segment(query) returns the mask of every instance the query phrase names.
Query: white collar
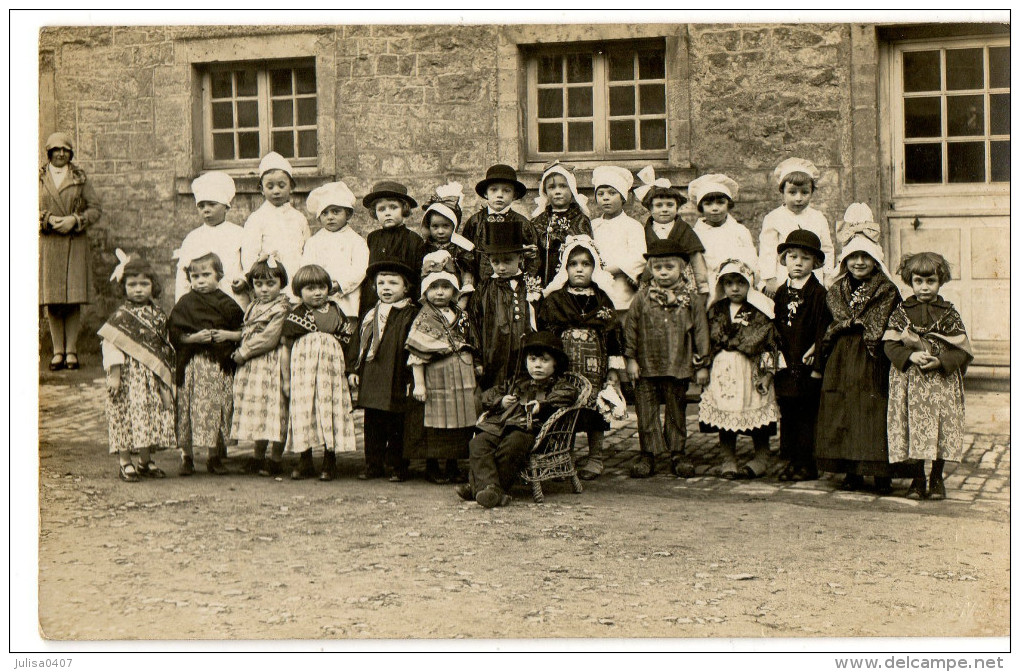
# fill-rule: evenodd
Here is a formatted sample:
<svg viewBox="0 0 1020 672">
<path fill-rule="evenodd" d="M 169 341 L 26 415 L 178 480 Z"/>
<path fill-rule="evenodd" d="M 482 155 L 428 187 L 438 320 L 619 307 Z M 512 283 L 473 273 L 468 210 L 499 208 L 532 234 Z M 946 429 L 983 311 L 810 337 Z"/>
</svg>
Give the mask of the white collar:
<svg viewBox="0 0 1020 672">
<path fill-rule="evenodd" d="M 788 277 L 788 284 L 790 288 L 797 289 L 802 289 L 807 283 L 809 281 L 812 274 L 810 273 L 802 278 L 798 280 Z"/>
<path fill-rule="evenodd" d="M 406 297 L 399 301 L 388 304 L 380 301 L 377 305 L 379 308 L 380 315 L 386 315 L 394 308 L 403 308 L 408 305 L 410 299 Z"/>
<path fill-rule="evenodd" d="M 729 307 L 730 316 L 731 320 L 734 319 L 744 304 L 737 304 L 730 302 Z"/>
<path fill-rule="evenodd" d="M 491 206 L 487 205 L 486 207 L 488 214 L 493 215 L 504 215 L 508 213 L 511 209 L 511 205 L 509 205 L 501 211 L 495 211 Z"/>
</svg>

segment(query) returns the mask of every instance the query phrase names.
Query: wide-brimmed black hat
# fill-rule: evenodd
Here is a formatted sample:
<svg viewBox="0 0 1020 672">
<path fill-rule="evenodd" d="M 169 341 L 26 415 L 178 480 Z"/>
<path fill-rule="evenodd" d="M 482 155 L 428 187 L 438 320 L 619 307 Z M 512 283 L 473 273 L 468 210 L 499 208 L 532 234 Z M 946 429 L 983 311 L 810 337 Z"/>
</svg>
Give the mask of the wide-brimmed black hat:
<svg viewBox="0 0 1020 672">
<path fill-rule="evenodd" d="M 657 239 L 648 244 L 647 252 L 642 255 L 647 259 L 663 257 L 680 257 L 686 260 L 689 259 L 689 255 L 684 251 L 681 245 L 677 241 L 668 239 Z"/>
<path fill-rule="evenodd" d="M 410 267 L 398 259 L 394 258 L 386 258 L 373 263 L 368 266 L 366 272 L 366 277 L 371 278 L 373 282 L 376 275 L 381 272 L 397 273 L 407 280 L 409 287 L 415 287 L 419 281 L 419 274 Z"/>
<path fill-rule="evenodd" d="M 522 353 L 525 355 L 530 351 L 538 350 L 550 353 L 556 361 L 557 365 L 557 373 L 565 373 L 569 368 L 570 363 L 568 357 L 564 350 L 562 340 L 555 334 L 548 331 L 541 331 L 525 335 L 522 341 Z"/>
<path fill-rule="evenodd" d="M 527 187 L 517 179 L 517 175 L 515 169 L 509 165 L 501 164 L 496 164 L 487 169 L 485 178 L 476 184 L 476 193 L 485 199 L 487 187 L 494 182 L 504 182 L 513 185 L 514 189 L 514 196 L 515 200 L 523 197 L 527 191 Z"/>
<path fill-rule="evenodd" d="M 518 221 L 508 220 L 497 226 L 490 226 L 485 228 L 485 238 L 479 246 L 483 252 L 489 255 L 503 253 L 522 252 L 526 245 L 523 232 L 523 224 Z"/>
<path fill-rule="evenodd" d="M 783 243 L 780 243 L 777 248 L 777 252 L 781 257 L 785 251 L 794 247 L 808 251 L 818 260 L 819 265 L 824 263 L 825 256 L 820 246 L 820 240 L 817 235 L 810 231 L 802 229 L 798 229 L 791 232 Z M 785 259 L 783 262 L 785 266 Z"/>
<path fill-rule="evenodd" d="M 374 184 L 371 192 L 362 199 L 363 206 L 371 211 L 373 217 L 375 217 L 374 210 L 374 203 L 378 200 L 386 198 L 399 200 L 406 203 L 412 208 L 418 207 L 417 202 L 408 195 L 408 191 L 406 186 L 394 181 L 384 181 Z"/>
</svg>

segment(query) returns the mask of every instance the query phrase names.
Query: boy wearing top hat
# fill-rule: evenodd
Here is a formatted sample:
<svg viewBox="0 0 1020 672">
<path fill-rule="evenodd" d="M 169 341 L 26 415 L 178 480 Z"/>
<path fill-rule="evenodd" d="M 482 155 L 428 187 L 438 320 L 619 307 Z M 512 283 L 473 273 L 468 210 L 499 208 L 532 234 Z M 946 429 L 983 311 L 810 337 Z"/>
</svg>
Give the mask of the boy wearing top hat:
<svg viewBox="0 0 1020 672">
<path fill-rule="evenodd" d="M 417 202 L 409 196 L 406 185 L 391 181 L 383 181 L 375 184 L 371 192 L 363 198 L 363 205 L 382 227 L 371 232 L 365 237 L 369 250 L 369 265 L 385 259 L 399 261 L 414 271 L 412 285 L 408 289 L 408 296 L 416 296 L 418 277 L 425 252 L 425 243 L 420 235 L 406 227 L 405 223 L 412 210 L 418 206 Z M 378 302 L 373 282 L 362 283 L 359 311 L 362 317 Z"/>
<path fill-rule="evenodd" d="M 478 195 L 486 200 L 486 206 L 465 221 L 461 233 L 479 249 L 488 241 L 492 230 L 505 227 L 514 222 L 519 222 L 522 226 L 525 247 L 524 270 L 527 275 L 537 276 L 539 268 L 537 254 L 537 237 L 527 217 L 511 209 L 512 201 L 522 199 L 528 188 L 518 180 L 516 172 L 510 165 L 497 164 L 488 168 L 485 178 L 476 184 L 475 190 Z M 474 275 L 476 279 L 490 275 L 490 264 L 488 256 L 482 251 L 477 257 L 477 264 Z"/>
</svg>

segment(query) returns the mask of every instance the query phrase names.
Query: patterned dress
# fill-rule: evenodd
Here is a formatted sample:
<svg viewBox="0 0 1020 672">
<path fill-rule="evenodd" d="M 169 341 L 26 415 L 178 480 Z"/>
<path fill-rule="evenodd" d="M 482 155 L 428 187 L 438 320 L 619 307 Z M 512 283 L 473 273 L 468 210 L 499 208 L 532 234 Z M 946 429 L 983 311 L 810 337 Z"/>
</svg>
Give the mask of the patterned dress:
<svg viewBox="0 0 1020 672">
<path fill-rule="evenodd" d="M 568 236 L 584 235 L 593 236 L 591 222 L 575 201 L 571 202 L 566 211 L 555 211 L 549 206 L 532 219 L 531 225 L 537 238 L 539 274 L 542 287 L 547 287 L 556 272 L 562 246 Z"/>
<path fill-rule="evenodd" d="M 231 431 L 232 438 L 239 440 L 285 442 L 287 433 L 287 405 L 282 388 L 282 355 L 286 346 L 281 344 L 282 330 L 290 308 L 287 298 L 282 294 L 269 303 L 258 301 L 250 304 L 245 314 L 241 345 L 237 351 L 247 359 L 238 368 L 234 377 L 234 410 Z"/>
</svg>

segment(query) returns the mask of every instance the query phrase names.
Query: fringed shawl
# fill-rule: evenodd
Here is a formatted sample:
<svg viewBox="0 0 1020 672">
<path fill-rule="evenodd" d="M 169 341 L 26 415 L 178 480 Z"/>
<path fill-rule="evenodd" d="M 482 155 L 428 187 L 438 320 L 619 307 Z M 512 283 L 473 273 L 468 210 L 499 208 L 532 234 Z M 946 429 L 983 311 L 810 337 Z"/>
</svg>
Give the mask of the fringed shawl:
<svg viewBox="0 0 1020 672">
<path fill-rule="evenodd" d="M 965 352 L 968 360 L 961 366 L 963 374 L 973 357 L 973 351 L 962 318 L 953 305 L 940 296 L 930 303 L 924 303 L 911 296 L 902 302 L 891 314 L 882 340 L 889 341 L 898 341 L 915 351 L 923 351 L 938 356 L 947 345 Z M 919 319 L 911 320 L 908 312 L 919 313 Z"/>
<path fill-rule="evenodd" d="M 97 332 L 101 338 L 115 346 L 150 370 L 168 386 L 173 387 L 173 374 L 175 355 L 174 350 L 168 339 L 167 328 L 167 316 L 152 302 L 141 305 L 125 303 L 116 310 Z"/>
<path fill-rule="evenodd" d="M 831 349 L 835 338 L 856 328 L 862 329 L 864 343 L 872 357 L 877 357 L 876 350 L 886 329 L 890 315 L 900 301 L 900 295 L 892 281 L 877 268 L 856 290 L 852 289 L 851 275 L 843 275 L 827 292 L 826 302 L 833 318 L 823 338 L 826 351 Z"/>
<path fill-rule="evenodd" d="M 406 342 L 406 349 L 414 355 L 425 361 L 436 359 L 465 350 L 475 353 L 478 351 L 478 342 L 467 313 L 455 305 L 450 306 L 456 315 L 452 325 L 440 310 L 428 302 L 423 302 L 421 309 L 413 321 Z"/>
</svg>

